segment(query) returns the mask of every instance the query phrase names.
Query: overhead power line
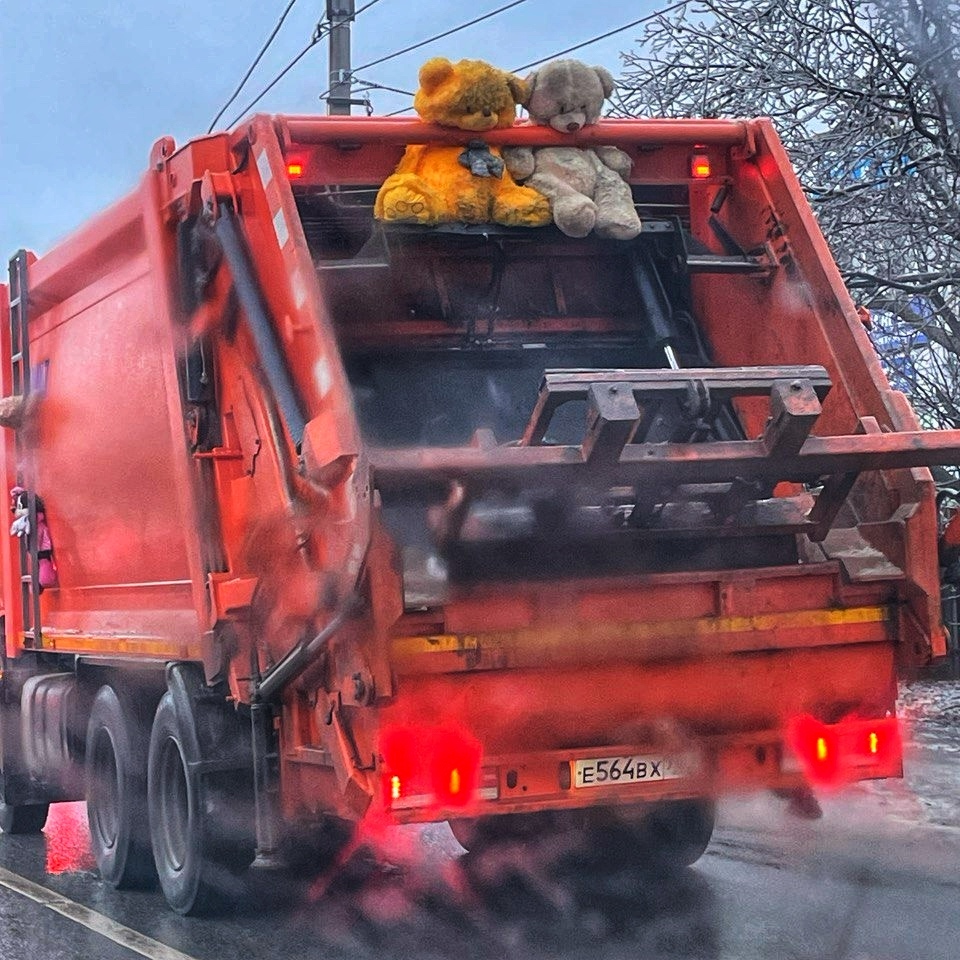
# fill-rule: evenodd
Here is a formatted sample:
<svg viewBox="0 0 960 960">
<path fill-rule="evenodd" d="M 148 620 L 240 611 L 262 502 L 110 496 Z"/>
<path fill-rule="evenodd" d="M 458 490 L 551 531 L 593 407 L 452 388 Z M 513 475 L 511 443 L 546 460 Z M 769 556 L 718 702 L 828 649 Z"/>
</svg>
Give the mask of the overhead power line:
<svg viewBox="0 0 960 960">
<path fill-rule="evenodd" d="M 355 11 L 354 16 L 358 16 L 368 9 L 375 5 L 380 0 L 369 0 L 371 1 L 361 7 Z"/>
<path fill-rule="evenodd" d="M 514 68 L 512 72 L 516 73 L 580 49 L 619 33 L 674 11 L 688 4 L 688 0 L 678 0 L 680 1 L 663 9 L 637 19 L 601 34 L 539 59 Z M 399 115 L 413 109 L 411 105 L 388 113 L 387 117 Z"/>
<path fill-rule="evenodd" d="M 311 40 L 261 91 L 258 95 L 245 106 L 243 110 L 234 117 L 227 126 L 231 127 L 241 119 L 291 70 L 315 46 L 328 35 L 331 26 L 322 20 L 317 26 Z M 368 0 L 370 1 L 355 11 L 354 19 L 381 1 L 379 0 Z"/>
<path fill-rule="evenodd" d="M 426 39 L 364 64 L 355 68 L 353 72 L 358 72 L 388 61 L 440 39 L 444 38 L 497 15 L 526 2 L 526 0 L 512 0 L 514 1 L 478 17 L 430 37 Z"/>
<path fill-rule="evenodd" d="M 650 21 L 688 5 L 688 0 L 681 0 L 670 6 L 591 38 L 575 45 L 556 52 L 547 56 L 515 68 L 513 72 L 521 71 L 575 51 L 616 34 Z"/>
<path fill-rule="evenodd" d="M 415 96 L 415 92 L 400 88 L 366 80 L 358 77 L 354 77 L 355 81 L 366 89 L 374 89 L 383 90 L 411 97 Z"/>
<path fill-rule="evenodd" d="M 211 133 L 219 119 L 236 99 L 276 36 L 287 16 L 295 4 L 297 0 L 290 0 L 279 19 L 273 30 L 263 45 L 237 87 L 211 122 L 206 133 Z"/>
<path fill-rule="evenodd" d="M 250 111 L 298 62 L 326 36 L 327 30 L 326 24 L 320 23 L 317 27 L 313 39 L 275 76 L 273 80 L 228 123 L 227 127 L 232 127 Z"/>
</svg>

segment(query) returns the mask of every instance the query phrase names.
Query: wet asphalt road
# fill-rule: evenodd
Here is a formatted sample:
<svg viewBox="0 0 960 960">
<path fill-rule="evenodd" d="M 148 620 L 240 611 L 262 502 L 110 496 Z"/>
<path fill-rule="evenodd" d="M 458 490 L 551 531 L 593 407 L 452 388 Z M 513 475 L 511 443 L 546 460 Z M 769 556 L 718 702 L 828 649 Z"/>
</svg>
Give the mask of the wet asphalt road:
<svg viewBox="0 0 960 960">
<path fill-rule="evenodd" d="M 444 826 L 398 832 L 376 859 L 360 854 L 337 877 L 295 882 L 275 877 L 261 878 L 252 889 L 238 889 L 234 908 L 216 918 L 182 918 L 168 911 L 159 892 L 115 892 L 100 884 L 90 858 L 83 805 L 55 806 L 43 837 L 0 836 L 0 959 L 5 960 L 143 960 L 217 960 L 253 956 L 267 960 L 434 958 L 448 960 L 494 957 L 553 958 L 731 958 L 889 960 L 955 960 L 960 954 L 960 723 L 919 724 L 905 782 L 861 786 L 825 801 L 825 818 L 813 823 L 790 818 L 779 801 L 765 797 L 726 803 L 709 853 L 694 867 L 667 879 L 648 876 L 640 870 L 554 869 L 552 851 L 508 846 L 469 871 L 457 857 L 459 847 Z"/>
<path fill-rule="evenodd" d="M 2 837 L 0 849 L 2 867 L 68 899 L 53 904 L 74 914 L 77 904 L 92 911 L 79 917 L 102 930 L 105 917 L 119 922 L 109 937 L 0 885 L 0 956 L 8 960 L 74 960 L 78 958 L 182 960 L 162 944 L 200 960 L 253 956 L 265 958 L 420 958 L 524 957 L 937 958 L 956 960 L 960 938 L 960 829 L 908 823 L 888 817 L 870 795 L 859 794 L 828 804 L 826 821 L 814 824 L 789 820 L 774 802 L 760 800 L 729 805 L 710 851 L 697 866 L 667 880 L 650 878 L 638 871 L 556 877 L 529 855 L 505 854 L 489 875 L 469 878 L 449 854 L 453 839 L 439 828 L 421 837 L 413 835 L 403 866 L 386 868 L 361 858 L 324 891 L 304 884 L 283 887 L 271 903 L 259 891 L 226 915 L 207 919 L 182 918 L 168 912 L 157 892 L 114 892 L 101 886 L 85 852 L 81 806 L 61 807 L 43 838 Z M 152 939 L 127 948 L 133 930 Z"/>
</svg>

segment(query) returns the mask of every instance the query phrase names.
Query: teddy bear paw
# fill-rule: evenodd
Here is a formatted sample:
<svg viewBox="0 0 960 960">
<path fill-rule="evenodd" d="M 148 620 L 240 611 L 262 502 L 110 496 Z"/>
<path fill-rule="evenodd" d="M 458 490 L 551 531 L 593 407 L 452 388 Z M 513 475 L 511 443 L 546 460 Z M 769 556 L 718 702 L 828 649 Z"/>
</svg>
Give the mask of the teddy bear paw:
<svg viewBox="0 0 960 960">
<path fill-rule="evenodd" d="M 532 227 L 548 225 L 551 221 L 550 203 L 546 197 L 534 189 L 523 186 L 512 186 L 502 191 L 495 197 L 493 207 L 493 221 L 506 226 L 519 226 Z"/>
<path fill-rule="evenodd" d="M 380 219 L 388 221 L 424 224 L 435 224 L 439 222 L 441 211 L 437 200 L 417 177 L 404 174 L 391 177 L 384 183 L 377 197 L 374 214 Z"/>
<path fill-rule="evenodd" d="M 587 236 L 595 226 L 597 215 L 597 207 L 591 199 L 582 195 L 558 197 L 554 202 L 553 209 L 553 219 L 558 228 L 568 236 L 579 238 Z"/>
<path fill-rule="evenodd" d="M 640 234 L 642 227 L 639 217 L 634 209 L 630 208 L 626 210 L 616 210 L 612 212 L 602 211 L 597 215 L 596 231 L 597 235 L 607 238 L 621 240 L 631 240 Z"/>
</svg>

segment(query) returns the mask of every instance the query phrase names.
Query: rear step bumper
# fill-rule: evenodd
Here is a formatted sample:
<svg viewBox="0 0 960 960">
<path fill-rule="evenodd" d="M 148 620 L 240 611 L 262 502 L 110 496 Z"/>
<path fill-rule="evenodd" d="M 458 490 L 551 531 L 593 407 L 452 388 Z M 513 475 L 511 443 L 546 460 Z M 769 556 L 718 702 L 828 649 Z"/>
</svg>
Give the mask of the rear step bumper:
<svg viewBox="0 0 960 960">
<path fill-rule="evenodd" d="M 586 807 L 629 805 L 690 798 L 713 797 L 733 791 L 766 789 L 789 790 L 805 786 L 830 788 L 862 780 L 902 776 L 902 749 L 896 719 L 846 721 L 838 724 L 820 724 L 808 717 L 787 730 L 707 737 L 670 745 L 634 744 L 484 757 L 474 790 L 460 802 L 439 799 L 428 790 L 418 786 L 408 793 L 395 781 L 392 796 L 389 767 L 384 770 L 384 805 L 395 822 L 406 823 Z"/>
</svg>

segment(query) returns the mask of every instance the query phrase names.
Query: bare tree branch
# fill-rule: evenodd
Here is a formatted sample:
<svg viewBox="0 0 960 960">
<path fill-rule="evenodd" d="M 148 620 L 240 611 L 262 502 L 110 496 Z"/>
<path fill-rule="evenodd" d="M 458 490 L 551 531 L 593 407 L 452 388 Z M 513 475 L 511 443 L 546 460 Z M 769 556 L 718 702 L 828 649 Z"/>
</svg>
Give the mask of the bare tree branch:
<svg viewBox="0 0 960 960">
<path fill-rule="evenodd" d="M 637 52 L 625 55 L 617 109 L 619 115 L 738 116 L 763 115 L 773 117 L 848 285 L 875 314 L 875 342 L 894 383 L 909 393 L 921 417 L 930 423 L 960 427 L 960 0 L 692 0 L 649 23 Z"/>
</svg>

